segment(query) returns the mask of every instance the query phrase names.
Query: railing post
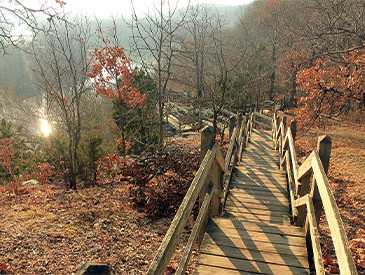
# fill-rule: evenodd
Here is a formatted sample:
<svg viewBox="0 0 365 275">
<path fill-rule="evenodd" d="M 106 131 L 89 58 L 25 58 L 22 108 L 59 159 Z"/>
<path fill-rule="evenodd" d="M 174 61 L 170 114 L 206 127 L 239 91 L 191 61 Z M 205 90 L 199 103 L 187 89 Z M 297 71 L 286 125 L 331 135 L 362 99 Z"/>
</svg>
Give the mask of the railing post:
<svg viewBox="0 0 365 275">
<path fill-rule="evenodd" d="M 254 111 L 250 112 L 250 118 L 249 116 L 250 121 L 250 125 L 248 135 L 248 141 L 250 141 L 252 132 L 253 124 L 254 116 L 254 112 L 252 112 Z"/>
<path fill-rule="evenodd" d="M 281 119 L 281 118 L 277 116 L 276 119 L 276 126 L 277 126 L 274 139 L 275 145 L 275 149 L 278 149 L 279 153 L 281 149 L 280 148 L 280 135 L 279 137 L 277 136 L 279 131 L 280 131 Z"/>
<path fill-rule="evenodd" d="M 214 140 L 214 128 L 208 125 L 203 128 L 201 135 L 201 142 L 200 159 L 200 163 L 201 163 Z M 211 178 L 212 177 L 208 176 L 205 181 L 204 185 L 203 185 L 199 194 L 199 206 L 203 203 L 206 192 L 207 193 L 211 179 Z M 204 237 L 205 230 L 208 223 L 209 217 L 209 213 L 206 214 L 202 221 L 202 225 L 199 234 L 198 239 L 198 243 L 200 247 L 200 245 Z"/>
<path fill-rule="evenodd" d="M 281 118 L 278 116 L 276 116 L 276 126 L 277 124 L 276 135 L 278 130 L 279 130 L 280 126 Z"/>
<path fill-rule="evenodd" d="M 237 116 L 237 132 L 238 130 L 237 134 L 238 134 L 239 131 L 242 125 L 243 116 L 242 113 L 239 113 Z M 237 135 L 237 136 L 237 141 L 240 137 Z"/>
<path fill-rule="evenodd" d="M 283 146 L 284 142 L 287 132 L 287 118 L 285 115 L 282 120 L 283 124 L 283 128 L 281 134 L 281 145 L 280 143 L 281 150 L 280 161 L 284 156 L 284 150 Z"/>
<path fill-rule="evenodd" d="M 330 158 L 331 154 L 332 140 L 330 136 L 326 135 L 323 135 L 318 137 L 317 150 L 324 169 L 326 175 L 328 174 Z M 315 212 L 315 214 L 318 227 L 319 225 L 320 218 L 322 211 L 322 203 L 320 195 L 318 189 L 317 185 L 312 191 L 313 201 Z"/>
<path fill-rule="evenodd" d="M 272 136 L 273 142 L 275 142 L 276 130 L 277 132 L 276 125 L 276 111 L 273 115 L 272 126 Z"/>
<path fill-rule="evenodd" d="M 285 138 L 287 130 L 287 118 L 288 117 L 284 116 L 282 122 L 283 120 L 284 129 L 283 133 L 283 137 Z"/>
<path fill-rule="evenodd" d="M 222 209 L 221 198 L 223 198 L 223 174 L 218 165 L 216 161 L 212 164 L 211 173 L 211 180 L 213 184 L 213 193 L 211 199 L 211 210 L 210 217 L 214 217 L 219 215 L 220 214 Z"/>
<path fill-rule="evenodd" d="M 237 121 L 236 116 L 232 115 L 230 118 L 229 123 L 229 140 L 231 140 L 232 134 Z"/>
<path fill-rule="evenodd" d="M 318 153 L 322 163 L 325 173 L 328 174 L 329 167 L 329 163 L 331 154 L 332 141 L 331 137 L 327 135 L 323 135 L 323 136 L 318 137 L 317 150 Z"/>
<path fill-rule="evenodd" d="M 292 133 L 293 140 L 295 143 L 297 131 L 297 122 L 296 120 L 292 120 L 290 124 L 291 133 Z"/>
<path fill-rule="evenodd" d="M 214 140 L 214 128 L 211 126 L 208 125 L 204 127 L 201 133 L 201 138 L 200 157 L 200 163 L 201 163 L 210 147 L 211 144 Z"/>
</svg>

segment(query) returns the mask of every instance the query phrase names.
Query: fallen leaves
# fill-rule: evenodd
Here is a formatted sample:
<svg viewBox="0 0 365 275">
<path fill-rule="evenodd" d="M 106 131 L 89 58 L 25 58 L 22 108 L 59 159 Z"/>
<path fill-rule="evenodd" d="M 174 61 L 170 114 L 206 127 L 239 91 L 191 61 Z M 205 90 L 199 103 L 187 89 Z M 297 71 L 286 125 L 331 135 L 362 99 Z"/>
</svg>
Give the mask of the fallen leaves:
<svg viewBox="0 0 365 275">
<path fill-rule="evenodd" d="M 24 187 L 24 192 L 15 194 L 11 188 L 4 186 L 0 186 L 0 238 L 1 242 L 0 251 L 0 273 L 11 274 L 72 274 L 87 261 L 107 263 L 115 274 L 145 274 L 151 261 L 171 223 L 172 216 L 166 215 L 152 221 L 144 211 L 138 211 L 132 207 L 129 190 L 131 185 L 130 181 L 117 181 L 109 179 L 107 184 L 80 188 L 78 192 L 66 191 L 60 186 L 45 184 Z M 182 168 L 185 163 L 177 161 L 165 173 L 163 178 L 171 181 L 175 185 L 179 185 L 175 177 L 185 177 Z M 182 252 L 181 244 L 171 262 L 171 270 L 177 267 L 176 262 Z M 200 142 L 197 138 L 193 145 L 189 144 L 189 153 L 198 146 Z M 183 233 L 182 242 L 187 242 L 188 235 Z M 179 205 L 173 205 L 174 210 Z M 174 213 L 172 209 L 170 215 Z"/>
</svg>

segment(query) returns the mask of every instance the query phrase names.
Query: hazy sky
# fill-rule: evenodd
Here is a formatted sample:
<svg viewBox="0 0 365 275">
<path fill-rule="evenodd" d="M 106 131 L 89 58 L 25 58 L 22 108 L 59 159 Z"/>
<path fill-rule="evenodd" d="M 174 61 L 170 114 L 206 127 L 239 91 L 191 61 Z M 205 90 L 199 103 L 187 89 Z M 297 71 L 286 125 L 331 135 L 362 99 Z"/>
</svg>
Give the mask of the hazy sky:
<svg viewBox="0 0 365 275">
<path fill-rule="evenodd" d="M 111 15 L 117 15 L 130 16 L 132 8 L 131 5 L 130 0 L 63 0 L 67 3 L 65 7 L 65 11 L 75 13 L 81 12 L 86 13 L 90 15 L 95 15 L 99 17 L 108 17 Z M 191 4 L 204 3 L 210 3 L 224 5 L 240 5 L 249 3 L 254 1 L 252 0 L 191 0 Z M 138 14 L 141 15 L 145 14 L 149 10 L 153 9 L 153 4 L 157 0 L 133 0 L 134 6 Z M 179 0 L 179 6 L 186 6 L 189 0 Z M 176 0 L 171 0 L 171 3 L 176 3 Z"/>
</svg>

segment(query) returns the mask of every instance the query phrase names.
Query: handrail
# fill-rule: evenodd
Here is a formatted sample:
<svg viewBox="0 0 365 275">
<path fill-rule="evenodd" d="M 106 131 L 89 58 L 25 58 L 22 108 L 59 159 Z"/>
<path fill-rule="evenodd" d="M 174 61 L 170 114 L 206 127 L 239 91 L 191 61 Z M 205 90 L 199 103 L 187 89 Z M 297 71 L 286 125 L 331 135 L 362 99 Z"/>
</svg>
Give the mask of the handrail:
<svg viewBox="0 0 365 275">
<path fill-rule="evenodd" d="M 297 226 L 304 226 L 306 232 L 308 253 L 313 256 L 316 272 L 318 274 L 325 274 L 323 263 L 318 231 L 322 206 L 328 222 L 338 261 L 341 274 L 357 274 L 357 272 L 339 211 L 332 193 L 328 180 L 324 166 L 328 167 L 331 140 L 327 136 L 319 140 L 317 151 L 313 151 L 299 167 L 298 165 L 291 127 L 288 127 L 285 136 L 283 135 L 286 129 L 284 123 L 274 115 L 272 122 L 272 135 L 275 147 L 279 152 L 279 156 L 281 160 L 280 167 L 286 171 L 288 182 L 292 217 Z"/>
<path fill-rule="evenodd" d="M 238 153 L 242 151 L 242 147 L 246 146 L 251 135 L 253 114 L 250 114 L 249 119 L 242 119 L 242 115 L 238 115 L 238 124 L 234 129 L 225 159 L 223 157 L 220 149 L 217 144 L 213 141 L 210 145 L 192 182 L 164 238 L 157 252 L 148 269 L 147 274 L 152 275 L 156 275 L 163 274 L 176 248 L 180 236 L 189 218 L 196 201 L 199 196 L 200 204 L 200 209 L 192 230 L 186 245 L 184 253 L 177 270 L 176 274 L 184 274 L 194 246 L 198 238 L 202 236 L 205 231 L 208 218 L 214 216 L 219 215 L 222 210 L 226 200 L 231 176 L 234 167 L 240 158 Z M 205 129 L 209 130 L 209 125 Z M 211 140 L 214 140 L 212 136 Z"/>
</svg>

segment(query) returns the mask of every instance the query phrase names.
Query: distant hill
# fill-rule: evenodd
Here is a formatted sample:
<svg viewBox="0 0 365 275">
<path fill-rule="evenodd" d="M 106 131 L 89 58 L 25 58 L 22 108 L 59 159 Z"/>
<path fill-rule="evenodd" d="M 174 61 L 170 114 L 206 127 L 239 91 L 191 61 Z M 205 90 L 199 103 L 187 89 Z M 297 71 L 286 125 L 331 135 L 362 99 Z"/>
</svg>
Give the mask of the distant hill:
<svg viewBox="0 0 365 275">
<path fill-rule="evenodd" d="M 6 54 L 0 57 L 0 89 L 3 94 L 19 97 L 20 99 L 24 99 L 35 96 L 37 93 L 36 85 L 34 85 L 34 77 L 32 69 L 34 66 L 31 57 L 18 49 L 9 49 Z M 206 5 L 226 17 L 229 26 L 234 26 L 241 16 L 242 17 L 247 6 L 245 5 L 236 6 L 214 5 Z M 121 46 L 127 49 L 130 47 L 130 38 L 132 34 L 125 21 L 121 18 L 116 18 L 117 31 L 118 35 L 118 39 Z M 103 28 L 104 32 L 113 27 L 113 23 L 112 19 L 99 19 Z M 92 31 L 96 30 L 98 25 L 96 19 L 90 18 L 90 24 Z M 98 45 L 98 38 L 95 36 L 91 42 L 93 47 Z M 40 19 L 47 23 L 46 19 Z"/>
</svg>

